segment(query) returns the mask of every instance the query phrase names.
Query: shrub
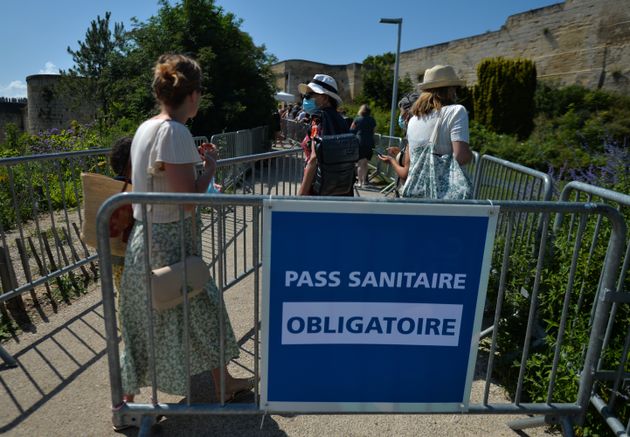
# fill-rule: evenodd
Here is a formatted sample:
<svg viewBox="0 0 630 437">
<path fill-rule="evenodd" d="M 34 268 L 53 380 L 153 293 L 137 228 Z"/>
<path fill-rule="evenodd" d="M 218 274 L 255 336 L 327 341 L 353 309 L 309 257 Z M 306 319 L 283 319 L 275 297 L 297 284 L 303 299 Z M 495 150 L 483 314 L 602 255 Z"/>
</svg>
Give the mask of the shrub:
<svg viewBox="0 0 630 437">
<path fill-rule="evenodd" d="M 567 322 L 559 357 L 555 385 L 551 402 L 572 402 L 576 400 L 580 376 L 584 363 L 585 346 L 589 344 L 591 308 L 597 303 L 596 295 L 610 235 L 606 220 L 598 222 L 597 217 L 585 217 L 584 235 L 576 242 L 576 224 L 567 218 L 548 246 L 542 271 L 536 312 L 537 328 L 530 344 L 530 355 L 526 364 L 522 402 L 547 402 L 547 391 L 553 363 L 572 259 L 577 248 L 574 286 L 568 301 Z M 524 336 L 531 299 L 522 290 L 531 290 L 535 271 L 536 260 L 532 246 L 517 238 L 511 254 L 500 326 L 496 361 L 498 375 L 511 393 L 515 391 L 520 364 L 520 355 L 523 345 Z M 606 145 L 606 165 L 593 166 L 587 171 L 579 169 L 565 169 L 571 179 L 583 181 L 625 193 L 630 192 L 630 154 L 627 149 L 611 145 Z M 630 307 L 619 304 L 609 344 L 602 356 L 602 369 L 616 369 L 623 354 L 625 337 L 630 324 Z M 587 413 L 585 424 L 578 430 L 578 435 L 586 436 L 607 435 L 610 431 L 598 413 L 591 409 Z M 487 310 L 493 313 L 500 271 L 494 269 L 490 275 Z M 623 421 L 630 417 L 630 405 L 621 401 L 616 404 L 615 414 Z M 603 383 L 596 386 L 597 393 L 606 401 L 610 395 L 610 387 Z M 498 239 L 493 264 L 499 266 L 503 251 L 503 242 Z M 626 222 L 630 222 L 630 207 L 622 209 Z M 630 288 L 630 276 L 626 275 L 622 289 Z M 619 395 L 624 399 L 628 389 L 621 387 Z M 592 238 L 597 231 L 597 242 Z"/>
<path fill-rule="evenodd" d="M 475 119 L 491 130 L 498 133 L 515 134 L 521 139 L 527 138 L 533 129 L 533 118 L 535 110 L 534 97 L 536 86 L 536 72 L 535 65 L 532 61 L 524 59 L 516 59 L 492 58 L 482 61 L 477 68 L 478 85 L 474 88 L 474 111 Z"/>
<path fill-rule="evenodd" d="M 21 221 L 33 218 L 33 205 L 37 202 L 39 212 L 43 212 L 50 208 L 54 210 L 64 207 L 73 207 L 77 205 L 80 192 L 78 177 L 81 171 L 91 171 L 93 164 L 86 161 L 87 158 L 67 159 L 23 163 L 9 167 L 0 165 L 0 221 L 5 230 L 17 224 L 18 214 Z M 2 148 L 0 157 L 9 157 L 25 155 L 43 155 L 99 148 L 103 145 L 109 147 L 111 142 L 104 143 L 103 138 L 120 131 L 109 130 L 102 132 L 95 127 L 73 123 L 69 129 L 52 129 L 33 135 L 24 133 L 20 135 L 11 135 Z"/>
</svg>

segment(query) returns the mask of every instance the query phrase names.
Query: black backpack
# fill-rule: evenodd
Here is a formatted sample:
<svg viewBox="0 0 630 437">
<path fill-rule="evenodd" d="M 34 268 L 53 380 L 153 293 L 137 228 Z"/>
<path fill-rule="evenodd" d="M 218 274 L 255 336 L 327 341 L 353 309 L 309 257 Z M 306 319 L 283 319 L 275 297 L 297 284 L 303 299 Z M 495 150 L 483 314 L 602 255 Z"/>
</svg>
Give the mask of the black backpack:
<svg viewBox="0 0 630 437">
<path fill-rule="evenodd" d="M 359 159 L 359 142 L 355 134 L 349 133 L 336 135 L 325 135 L 315 140 L 316 144 L 315 150 L 318 163 L 312 189 L 313 195 L 330 196 L 352 196 L 355 179 L 355 169 L 356 163 Z"/>
</svg>

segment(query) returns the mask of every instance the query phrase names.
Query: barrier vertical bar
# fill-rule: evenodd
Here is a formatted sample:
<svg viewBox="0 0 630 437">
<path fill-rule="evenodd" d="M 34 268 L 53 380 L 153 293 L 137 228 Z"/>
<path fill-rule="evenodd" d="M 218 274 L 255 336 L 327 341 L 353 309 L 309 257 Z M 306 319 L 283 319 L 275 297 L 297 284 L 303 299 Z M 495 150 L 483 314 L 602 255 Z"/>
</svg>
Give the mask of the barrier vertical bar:
<svg viewBox="0 0 630 437">
<path fill-rule="evenodd" d="M 218 216 L 218 239 L 219 243 L 218 248 L 218 266 L 219 272 L 218 289 L 219 333 L 219 362 L 220 384 L 220 398 L 219 400 L 221 405 L 225 405 L 225 391 L 226 385 L 225 376 L 225 328 L 224 324 L 225 322 L 223 313 L 224 307 L 224 300 L 223 296 L 225 279 L 224 275 L 225 261 L 224 263 L 225 249 L 225 236 L 224 227 L 225 223 L 224 216 L 224 206 L 220 204 Z"/>
<path fill-rule="evenodd" d="M 544 232 L 540 241 L 539 250 L 533 289 L 531 294 L 530 307 L 528 318 L 528 323 L 525 336 L 521 361 L 521 367 L 519 373 L 515 399 L 515 404 L 520 404 L 523 386 L 523 382 L 526 366 L 527 359 L 529 355 L 530 342 L 533 332 L 533 323 L 537 313 L 538 295 L 541 278 L 542 269 L 545 255 L 545 249 L 547 237 L 547 232 Z M 543 229 L 547 229 L 549 218 L 549 213 L 543 213 Z"/>
<path fill-rule="evenodd" d="M 593 321 L 592 328 L 580 382 L 577 400 L 577 404 L 583 407 L 583 413 L 580 419 L 580 424 L 584 420 L 586 408 L 590 399 L 595 374 L 602 349 L 604 336 L 611 304 L 608 295 L 615 287 L 616 274 L 618 266 L 615 261 L 620 260 L 626 243 L 627 227 L 620 215 L 607 214 L 611 224 L 611 235 L 603 270 L 602 280 L 597 295 L 596 308 Z"/>
<path fill-rule="evenodd" d="M 260 406 L 259 386 L 258 382 L 260 379 L 260 371 L 259 367 L 260 355 L 259 342 L 260 344 L 260 322 L 259 318 L 260 310 L 260 265 L 259 261 L 260 253 L 259 247 L 260 223 L 261 208 L 257 206 L 252 206 L 253 224 L 253 257 L 255 265 L 254 268 L 254 374 L 256 381 L 254 388 L 255 399 L 258 407 Z"/>
<path fill-rule="evenodd" d="M 514 226 L 513 212 L 508 217 L 508 224 L 507 235 L 505 239 L 498 293 L 497 294 L 497 303 L 495 309 L 491 345 L 486 374 L 486 383 L 484 389 L 483 405 L 488 405 L 490 385 L 489 382 L 492 376 L 492 372 L 497 345 L 498 332 L 505 292 L 511 248 L 511 236 Z"/>
</svg>

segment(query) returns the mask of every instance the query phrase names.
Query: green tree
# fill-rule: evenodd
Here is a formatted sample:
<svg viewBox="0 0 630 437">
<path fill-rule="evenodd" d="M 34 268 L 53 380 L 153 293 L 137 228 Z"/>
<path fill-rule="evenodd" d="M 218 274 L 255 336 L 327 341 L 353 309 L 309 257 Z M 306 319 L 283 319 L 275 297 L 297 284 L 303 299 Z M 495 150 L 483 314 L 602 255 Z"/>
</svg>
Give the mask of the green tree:
<svg viewBox="0 0 630 437">
<path fill-rule="evenodd" d="M 91 22 L 90 26 L 86 32 L 84 41 L 77 41 L 79 47 L 76 51 L 67 46 L 67 51 L 72 57 L 74 66 L 67 71 L 61 71 L 62 76 L 71 78 L 62 82 L 65 93 L 81 101 L 87 96 L 93 96 L 101 112 L 101 116 L 109 114 L 111 101 L 111 84 L 122 78 L 112 74 L 114 64 L 124 56 L 128 38 L 122 23 L 114 23 L 112 31 L 110 24 L 111 12 L 106 12 L 104 19 L 99 16 Z"/>
<path fill-rule="evenodd" d="M 536 70 L 535 65 L 532 61 L 524 59 L 505 59 L 501 57 L 486 59 L 479 64 L 477 68 L 478 83 L 474 90 L 474 111 L 475 119 L 496 133 L 516 134 L 521 139 L 527 138 L 531 132 L 534 125 L 533 121 L 535 110 L 534 98 L 536 87 Z"/>
<path fill-rule="evenodd" d="M 215 5 L 213 0 L 185 0 L 174 6 L 162 0 L 157 14 L 143 23 L 136 21 L 130 34 L 130 51 L 113 66 L 112 74 L 127 78 L 112 85 L 112 93 L 115 97 L 113 110 L 116 114 L 130 118 L 139 114 L 146 115 L 156 108 L 151 93 L 152 67 L 159 55 L 168 52 L 179 52 L 193 57 L 199 62 L 203 71 L 202 88 L 202 101 L 199 112 L 192 122 L 191 128 L 193 134 L 206 135 L 224 131 L 231 131 L 266 124 L 275 105 L 273 79 L 270 67 L 275 58 L 267 54 L 264 46 L 256 46 L 251 37 L 240 29 L 241 21 L 232 14 Z"/>
<path fill-rule="evenodd" d="M 383 55 L 369 56 L 363 61 L 363 99 L 372 101 L 374 105 L 383 109 L 390 108 L 392 99 L 395 58 L 394 53 L 388 52 Z M 414 88 L 410 78 L 407 76 L 399 80 L 398 87 L 398 95 L 395 100 L 398 101 L 400 97 L 409 92 Z"/>
</svg>

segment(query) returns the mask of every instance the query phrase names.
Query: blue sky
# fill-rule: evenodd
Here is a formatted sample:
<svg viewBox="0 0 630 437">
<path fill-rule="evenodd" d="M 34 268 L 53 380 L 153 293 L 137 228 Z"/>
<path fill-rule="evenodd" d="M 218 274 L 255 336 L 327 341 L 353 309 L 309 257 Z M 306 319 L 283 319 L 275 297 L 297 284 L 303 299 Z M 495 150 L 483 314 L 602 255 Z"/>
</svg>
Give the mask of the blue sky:
<svg viewBox="0 0 630 437">
<path fill-rule="evenodd" d="M 265 45 L 268 51 L 280 60 L 293 59 L 304 59 L 330 64 L 344 64 L 361 61 L 369 55 L 378 55 L 396 49 L 396 25 L 379 24 L 380 17 L 403 18 L 401 45 L 401 52 L 500 29 L 510 15 L 561 2 L 556 0 L 323 0 L 317 2 L 276 0 L 216 0 L 217 4 L 243 20 L 241 28 L 252 36 L 257 45 Z M 72 60 L 65 48 L 77 48 L 92 20 L 111 10 L 113 21 L 124 23 L 126 28 L 130 28 L 130 19 L 135 16 L 142 22 L 158 11 L 158 0 L 1 0 L 0 5 L 0 96 L 15 97 L 26 97 L 26 77 L 33 74 L 52 73 L 72 67 Z"/>
</svg>

